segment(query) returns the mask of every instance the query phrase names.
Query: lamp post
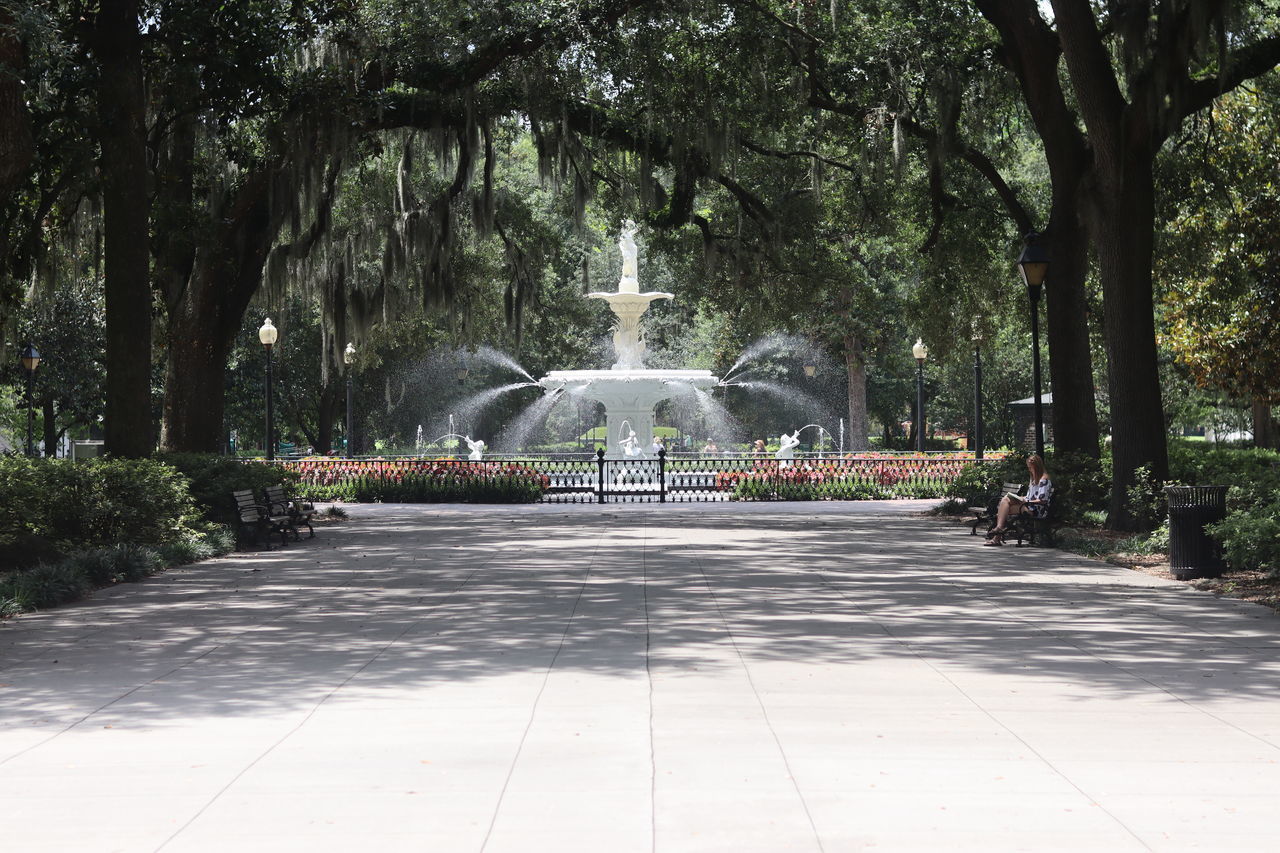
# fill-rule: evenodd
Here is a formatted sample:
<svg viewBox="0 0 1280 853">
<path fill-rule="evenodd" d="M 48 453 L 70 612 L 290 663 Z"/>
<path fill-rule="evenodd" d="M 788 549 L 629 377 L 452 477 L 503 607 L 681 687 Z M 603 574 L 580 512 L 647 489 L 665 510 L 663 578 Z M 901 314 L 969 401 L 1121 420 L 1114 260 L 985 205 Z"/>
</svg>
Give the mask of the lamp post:
<svg viewBox="0 0 1280 853">
<path fill-rule="evenodd" d="M 1038 302 L 1042 286 L 1045 280 L 1049 263 L 1048 253 L 1038 244 L 1039 234 L 1032 232 L 1026 235 L 1022 252 L 1017 262 L 1029 296 L 1033 345 L 1033 372 L 1035 435 L 1036 453 L 1044 458 L 1044 436 L 1041 388 L 1039 340 L 1038 323 Z"/>
<path fill-rule="evenodd" d="M 266 359 L 265 386 L 265 418 L 266 458 L 273 461 L 275 457 L 275 445 L 273 432 L 272 389 L 272 349 L 278 338 L 278 331 L 268 317 L 258 331 L 260 341 L 264 347 Z"/>
<path fill-rule="evenodd" d="M 924 437 L 925 429 L 924 406 L 923 371 L 923 367 L 928 354 L 927 346 L 923 344 L 922 339 L 918 338 L 912 349 L 913 355 L 917 361 L 918 368 L 917 383 L 917 452 L 924 452 Z"/>
<path fill-rule="evenodd" d="M 34 344 L 29 342 L 20 355 L 20 360 L 27 373 L 27 399 L 28 411 L 26 445 L 26 456 L 31 457 L 35 456 L 33 437 L 34 415 L 34 380 L 36 371 L 43 357 Z"/>
<path fill-rule="evenodd" d="M 975 452 L 975 460 L 983 460 L 984 443 L 982 405 L 982 375 L 981 354 L 982 332 L 976 321 L 973 326 L 974 362 L 974 410 L 973 431 L 971 437 Z"/>
<path fill-rule="evenodd" d="M 348 342 L 343 354 L 346 376 L 346 454 L 348 458 L 354 456 L 353 407 L 353 367 L 356 356 L 356 350 L 352 342 Z"/>
</svg>

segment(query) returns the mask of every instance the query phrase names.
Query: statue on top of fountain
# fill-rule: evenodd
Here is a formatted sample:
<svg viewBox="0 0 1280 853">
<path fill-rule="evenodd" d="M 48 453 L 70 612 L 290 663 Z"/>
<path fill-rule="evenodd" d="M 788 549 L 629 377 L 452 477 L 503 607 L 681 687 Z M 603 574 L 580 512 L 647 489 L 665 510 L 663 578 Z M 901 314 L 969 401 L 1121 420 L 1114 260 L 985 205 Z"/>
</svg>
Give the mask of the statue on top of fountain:
<svg viewBox="0 0 1280 853">
<path fill-rule="evenodd" d="M 482 461 L 484 452 L 487 446 L 483 440 L 479 439 L 472 440 L 470 436 L 464 436 L 463 438 L 469 449 L 468 459 L 471 461 Z"/>
<path fill-rule="evenodd" d="M 623 259 L 622 274 L 618 292 L 623 293 L 639 293 L 638 276 L 638 250 L 634 237 L 637 225 L 633 220 L 628 219 L 623 222 L 618 244 Z"/>
<path fill-rule="evenodd" d="M 616 360 L 612 367 L 615 370 L 642 370 L 645 348 L 640 326 L 641 318 L 652 301 L 659 299 L 671 299 L 673 294 L 656 291 L 641 293 L 638 280 L 638 249 L 635 242 L 636 223 L 629 219 L 624 221 L 618 242 L 623 262 L 622 275 L 616 292 L 592 292 L 587 294 L 589 298 L 596 298 L 606 300 L 617 319 L 613 339 Z"/>
</svg>

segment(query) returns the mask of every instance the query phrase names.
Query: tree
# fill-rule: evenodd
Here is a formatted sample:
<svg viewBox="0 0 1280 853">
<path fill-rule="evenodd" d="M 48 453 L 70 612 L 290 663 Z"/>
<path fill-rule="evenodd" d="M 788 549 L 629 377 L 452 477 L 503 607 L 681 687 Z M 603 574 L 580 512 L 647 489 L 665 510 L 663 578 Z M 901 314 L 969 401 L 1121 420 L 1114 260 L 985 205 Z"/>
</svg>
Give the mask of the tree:
<svg viewBox="0 0 1280 853">
<path fill-rule="evenodd" d="M 1193 129 L 1176 157 L 1171 156 L 1162 173 L 1173 192 L 1164 210 L 1169 229 L 1158 270 L 1169 285 L 1162 301 L 1165 326 L 1162 340 L 1201 388 L 1218 389 L 1251 405 L 1255 445 L 1280 447 L 1280 437 L 1270 408 L 1280 401 L 1280 351 L 1273 344 L 1274 332 L 1280 321 L 1280 276 L 1275 271 L 1274 235 L 1280 226 L 1280 171 L 1272 150 L 1278 129 L 1275 116 L 1276 74 L 1271 75 L 1255 90 L 1240 89 L 1220 99 L 1205 122 Z"/>
<path fill-rule="evenodd" d="M 1185 118 L 1208 106 L 1217 96 L 1272 68 L 1280 59 L 1280 35 L 1269 33 L 1266 13 L 1255 11 L 1237 21 L 1228 20 L 1226 2 L 1193 2 L 1189 0 L 1113 3 L 1100 10 L 1086 0 L 1052 0 L 1053 23 L 1046 22 L 1034 0 L 975 0 L 975 4 L 997 29 L 1044 145 L 1051 167 L 1076 155 L 1077 126 L 1063 123 L 1063 104 L 1073 103 L 1084 128 L 1090 160 L 1083 174 L 1084 218 L 1096 254 L 1104 298 L 1104 324 L 1112 421 L 1113 480 L 1108 523 L 1125 530 L 1136 525 L 1125 504 L 1137 468 L 1145 466 L 1158 481 L 1167 473 L 1167 455 L 1156 349 L 1152 280 L 1155 200 L 1154 165 L 1159 149 Z"/>
<path fill-rule="evenodd" d="M 96 425 L 103 412 L 104 348 L 104 312 L 97 283 L 92 282 L 59 286 L 50 294 L 41 293 L 27 303 L 18 316 L 19 340 L 35 342 L 42 355 L 35 390 L 45 456 L 56 456 L 57 444 L 68 430 Z M 16 384 L 25 382 L 22 370 L 6 365 L 6 371 Z"/>
</svg>

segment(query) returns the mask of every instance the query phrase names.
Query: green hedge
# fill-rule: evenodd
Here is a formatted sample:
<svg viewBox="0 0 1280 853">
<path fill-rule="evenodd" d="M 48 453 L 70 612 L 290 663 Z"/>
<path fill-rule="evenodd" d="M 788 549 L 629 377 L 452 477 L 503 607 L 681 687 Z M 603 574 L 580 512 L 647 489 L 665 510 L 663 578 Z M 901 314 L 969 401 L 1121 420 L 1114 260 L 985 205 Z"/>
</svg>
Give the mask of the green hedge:
<svg viewBox="0 0 1280 853">
<path fill-rule="evenodd" d="M 146 545 L 157 545 L 181 539 L 199 522 L 186 480 L 175 468 L 155 460 L 127 460 L 95 459 L 77 462 L 68 460 L 0 457 L 0 547 L 23 541 L 44 541 L 67 552 L 125 542 Z"/>
</svg>

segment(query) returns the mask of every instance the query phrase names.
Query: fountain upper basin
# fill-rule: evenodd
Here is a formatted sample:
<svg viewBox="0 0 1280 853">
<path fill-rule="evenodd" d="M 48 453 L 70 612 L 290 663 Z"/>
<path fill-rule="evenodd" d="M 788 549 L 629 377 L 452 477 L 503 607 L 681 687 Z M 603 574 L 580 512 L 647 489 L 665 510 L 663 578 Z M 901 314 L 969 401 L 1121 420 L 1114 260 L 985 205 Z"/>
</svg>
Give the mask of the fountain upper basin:
<svg viewBox="0 0 1280 853">
<path fill-rule="evenodd" d="M 651 384 L 657 389 L 670 384 L 690 385 L 702 389 L 713 387 L 720 382 L 709 370 L 632 368 L 604 370 L 595 369 L 551 371 L 538 382 L 549 390 L 571 386 L 628 386 Z"/>
</svg>

